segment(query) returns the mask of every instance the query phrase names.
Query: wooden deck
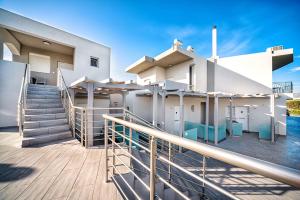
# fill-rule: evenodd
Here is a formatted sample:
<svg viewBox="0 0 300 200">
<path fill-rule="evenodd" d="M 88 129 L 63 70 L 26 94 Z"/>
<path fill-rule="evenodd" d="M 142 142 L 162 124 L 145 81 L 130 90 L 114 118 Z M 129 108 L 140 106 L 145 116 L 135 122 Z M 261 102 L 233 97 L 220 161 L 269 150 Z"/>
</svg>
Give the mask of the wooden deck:
<svg viewBox="0 0 300 200">
<path fill-rule="evenodd" d="M 17 132 L 0 132 L 0 199 L 25 199 L 53 199 L 57 200 L 70 199 L 109 199 L 113 200 L 122 199 L 112 182 L 108 183 L 104 183 L 104 159 L 105 149 L 85 149 L 75 140 L 71 140 L 33 148 L 20 148 L 20 138 Z"/>
<path fill-rule="evenodd" d="M 112 182 L 104 183 L 104 164 L 104 149 L 86 149 L 80 146 L 79 142 L 75 140 L 54 143 L 32 148 L 20 148 L 20 136 L 15 130 L 3 132 L 3 129 L 0 133 L 0 200 L 21 199 L 52 199 L 56 200 L 75 199 L 106 199 L 113 200 L 122 199 Z M 264 177 L 250 173 L 244 170 L 208 159 L 207 178 L 243 199 L 300 199 L 300 190 L 292 187 Z M 195 163 L 195 171 L 200 170 L 199 163 Z M 126 172 L 122 167 L 119 171 Z M 189 164 L 194 164 L 190 160 Z M 197 159 L 202 160 L 202 158 Z"/>
</svg>

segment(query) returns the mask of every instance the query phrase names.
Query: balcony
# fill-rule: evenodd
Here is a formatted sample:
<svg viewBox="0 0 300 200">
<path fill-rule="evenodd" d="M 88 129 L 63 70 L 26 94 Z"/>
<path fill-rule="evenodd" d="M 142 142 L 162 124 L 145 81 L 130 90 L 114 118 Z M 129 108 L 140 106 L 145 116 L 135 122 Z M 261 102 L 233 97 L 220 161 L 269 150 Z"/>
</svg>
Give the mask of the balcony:
<svg viewBox="0 0 300 200">
<path fill-rule="evenodd" d="M 273 82 L 272 86 L 273 92 L 274 93 L 293 93 L 293 83 L 291 82 Z"/>
</svg>

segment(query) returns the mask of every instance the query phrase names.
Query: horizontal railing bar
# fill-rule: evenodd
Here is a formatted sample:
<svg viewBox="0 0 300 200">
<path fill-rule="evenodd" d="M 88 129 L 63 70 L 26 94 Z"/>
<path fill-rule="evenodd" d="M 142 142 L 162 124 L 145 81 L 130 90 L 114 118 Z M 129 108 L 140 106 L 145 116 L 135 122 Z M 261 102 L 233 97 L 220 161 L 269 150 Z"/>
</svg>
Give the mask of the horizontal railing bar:
<svg viewBox="0 0 300 200">
<path fill-rule="evenodd" d="M 143 167 L 150 172 L 150 168 L 147 166 L 134 156 L 132 154 L 128 153 L 128 151 L 121 147 L 118 143 L 114 142 L 114 144 L 116 144 L 119 148 L 120 149 L 125 152 L 126 152 L 127 155 L 132 158 L 136 161 Z M 108 139 L 113 142 L 111 138 Z"/>
<path fill-rule="evenodd" d="M 139 180 L 146 188 L 149 192 L 150 191 L 150 187 L 137 175 L 134 171 L 123 162 L 123 160 L 118 157 L 116 153 L 112 152 L 112 153 L 123 165 L 124 166 Z"/>
<path fill-rule="evenodd" d="M 163 157 L 158 155 L 157 158 L 162 161 L 163 161 L 184 172 L 190 176 L 191 176 L 196 179 L 206 184 L 225 195 L 233 199 L 239 199 L 230 193 L 216 185 L 208 181 L 207 180 L 200 177 L 189 171 L 177 164 L 169 161 L 169 160 Z"/>
<path fill-rule="evenodd" d="M 131 139 L 119 133 L 117 133 L 119 132 L 111 129 L 109 130 L 113 131 L 122 137 L 128 140 L 133 142 L 133 143 L 137 145 L 141 148 L 148 152 L 150 152 L 150 150 L 136 142 L 137 141 L 131 140 L 129 140 Z"/>
<path fill-rule="evenodd" d="M 122 124 L 128 127 L 148 134 L 151 136 L 164 140 L 193 151 L 205 156 L 206 157 L 210 157 L 215 159 L 247 170 L 264 176 L 293 186 L 300 188 L 300 171 L 295 169 L 290 168 L 261 160 L 234 152 L 206 144 L 194 141 L 164 132 L 136 124 L 104 114 L 103 118 Z"/>
<path fill-rule="evenodd" d="M 113 168 L 117 171 L 119 176 L 120 176 L 123 181 L 135 196 L 137 199 L 142 200 L 140 197 L 129 184 L 128 184 L 123 176 L 117 168 L 118 167 L 113 166 Z"/>
<path fill-rule="evenodd" d="M 178 194 L 183 198 L 187 200 L 188 200 L 190 199 L 175 187 L 168 182 L 169 181 L 164 180 L 161 176 L 157 175 L 156 175 L 159 181 L 160 180 L 161 181 L 168 186 L 174 191 Z"/>
</svg>

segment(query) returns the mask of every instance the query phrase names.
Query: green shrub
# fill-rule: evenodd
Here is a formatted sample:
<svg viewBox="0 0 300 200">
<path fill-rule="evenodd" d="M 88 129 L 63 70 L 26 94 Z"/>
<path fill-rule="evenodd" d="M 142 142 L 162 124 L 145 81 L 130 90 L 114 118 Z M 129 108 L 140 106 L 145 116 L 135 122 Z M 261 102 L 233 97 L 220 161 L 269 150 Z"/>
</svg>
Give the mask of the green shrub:
<svg viewBox="0 0 300 200">
<path fill-rule="evenodd" d="M 289 110 L 292 109 L 300 110 L 300 100 L 288 100 L 287 103 L 287 107 Z"/>
<path fill-rule="evenodd" d="M 293 116 L 300 116 L 300 109 L 289 109 L 289 114 Z"/>
</svg>

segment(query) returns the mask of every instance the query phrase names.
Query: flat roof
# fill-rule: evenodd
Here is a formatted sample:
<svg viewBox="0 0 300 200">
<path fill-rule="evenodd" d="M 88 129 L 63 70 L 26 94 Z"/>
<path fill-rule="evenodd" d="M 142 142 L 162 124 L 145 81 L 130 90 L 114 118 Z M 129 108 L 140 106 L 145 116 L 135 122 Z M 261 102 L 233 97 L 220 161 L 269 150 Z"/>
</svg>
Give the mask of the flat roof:
<svg viewBox="0 0 300 200">
<path fill-rule="evenodd" d="M 186 61 L 190 60 L 194 58 L 194 53 L 186 50 L 179 47 L 173 47 L 169 49 L 160 54 L 153 58 L 148 56 L 145 56 L 138 60 L 127 68 L 126 67 L 126 72 L 137 74 L 146 70 L 152 67 L 157 66 L 165 68 L 167 68 Z"/>
</svg>

